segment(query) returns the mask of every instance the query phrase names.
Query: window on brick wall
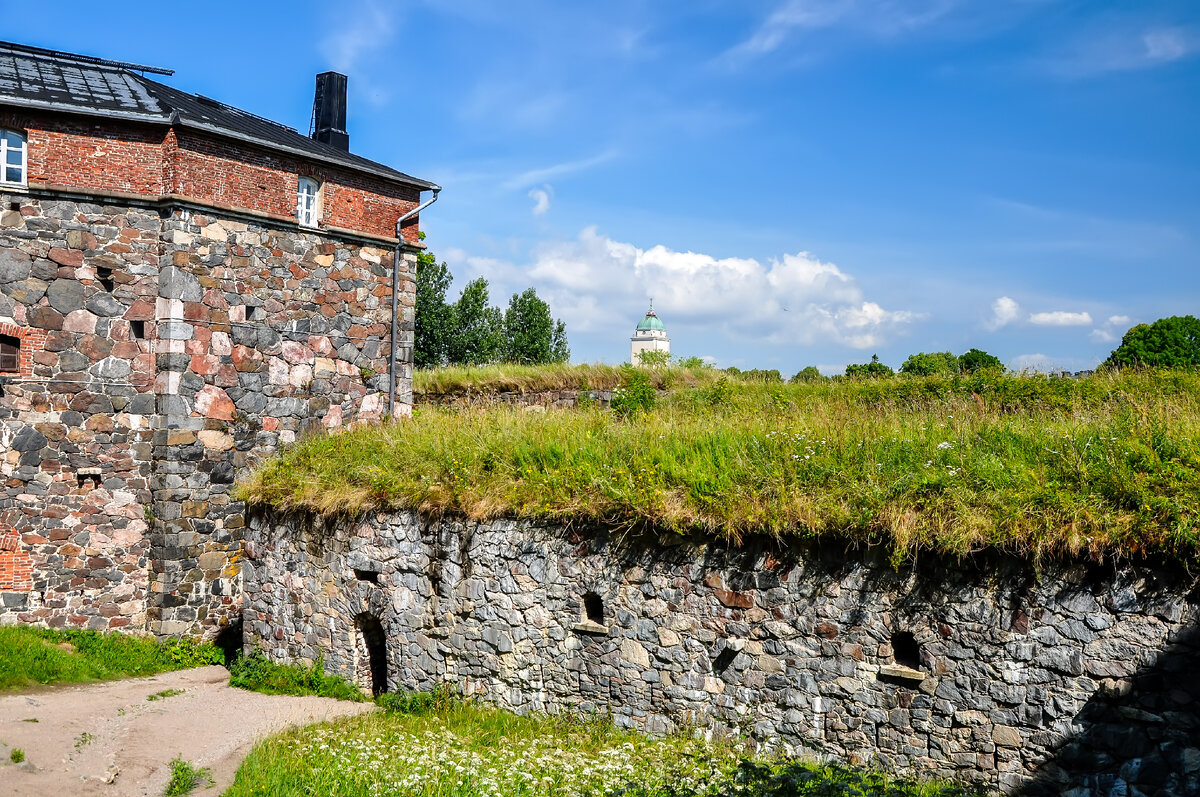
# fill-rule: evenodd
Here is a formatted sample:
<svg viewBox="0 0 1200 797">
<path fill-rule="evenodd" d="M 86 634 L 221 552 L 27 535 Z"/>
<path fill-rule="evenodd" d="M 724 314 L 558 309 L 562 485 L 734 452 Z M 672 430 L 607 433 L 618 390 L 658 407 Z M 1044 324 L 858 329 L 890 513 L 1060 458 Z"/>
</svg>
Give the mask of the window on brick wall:
<svg viewBox="0 0 1200 797">
<path fill-rule="evenodd" d="M 0 335 L 0 372 L 7 373 L 15 373 L 20 371 L 20 339 L 14 336 Z"/>
<path fill-rule="evenodd" d="M 316 227 L 319 217 L 319 201 L 320 183 L 315 179 L 301 176 L 298 181 L 297 212 L 297 218 L 301 226 Z"/>
<path fill-rule="evenodd" d="M 27 144 L 25 135 L 17 131 L 0 128 L 0 182 L 24 185 L 26 181 L 27 163 Z"/>
</svg>

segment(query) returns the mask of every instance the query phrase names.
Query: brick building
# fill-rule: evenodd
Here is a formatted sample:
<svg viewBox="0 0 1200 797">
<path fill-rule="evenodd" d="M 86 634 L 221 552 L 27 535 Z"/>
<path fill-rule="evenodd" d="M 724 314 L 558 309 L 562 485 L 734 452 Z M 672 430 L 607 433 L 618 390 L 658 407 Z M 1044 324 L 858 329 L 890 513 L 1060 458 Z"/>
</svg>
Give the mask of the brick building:
<svg viewBox="0 0 1200 797">
<path fill-rule="evenodd" d="M 244 509 L 230 494 L 237 472 L 313 427 L 331 428 L 410 412 L 415 257 L 418 250 L 418 211 L 436 197 L 438 186 L 350 153 L 345 128 L 345 76 L 320 74 L 310 135 L 147 77 L 171 72 L 0 42 L 0 621 L 210 635 L 239 621 Z"/>
</svg>

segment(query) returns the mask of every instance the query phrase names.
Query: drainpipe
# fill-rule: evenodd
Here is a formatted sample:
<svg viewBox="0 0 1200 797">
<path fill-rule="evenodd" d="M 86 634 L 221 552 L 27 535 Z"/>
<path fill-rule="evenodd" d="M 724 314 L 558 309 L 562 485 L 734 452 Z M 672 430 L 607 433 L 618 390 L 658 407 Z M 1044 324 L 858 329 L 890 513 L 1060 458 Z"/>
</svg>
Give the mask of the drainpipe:
<svg viewBox="0 0 1200 797">
<path fill-rule="evenodd" d="M 420 204 L 415 208 L 403 214 L 397 219 L 395 230 L 397 241 L 395 250 L 392 277 L 391 316 L 391 342 L 389 356 L 389 392 L 388 413 L 389 417 L 394 419 L 395 413 L 395 407 L 398 337 L 397 325 L 399 284 L 399 266 L 403 244 L 402 227 L 403 222 L 416 215 L 436 201 L 441 188 L 434 188 L 431 198 Z"/>
</svg>

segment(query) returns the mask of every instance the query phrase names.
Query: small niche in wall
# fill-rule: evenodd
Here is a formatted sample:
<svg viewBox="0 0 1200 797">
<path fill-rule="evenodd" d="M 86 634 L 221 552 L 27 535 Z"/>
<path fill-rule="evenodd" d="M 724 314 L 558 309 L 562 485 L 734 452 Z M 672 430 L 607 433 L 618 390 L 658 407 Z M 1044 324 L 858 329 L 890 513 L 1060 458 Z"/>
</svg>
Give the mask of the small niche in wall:
<svg viewBox="0 0 1200 797">
<path fill-rule="evenodd" d="M 85 487 L 99 488 L 101 485 L 101 472 L 100 468 L 81 468 L 76 472 L 77 482 L 77 486 L 81 489 Z"/>
<path fill-rule="evenodd" d="M 379 574 L 377 571 L 367 570 L 355 568 L 353 571 L 357 580 L 373 584 L 379 584 Z"/>
<path fill-rule="evenodd" d="M 712 663 L 712 670 L 713 674 L 718 676 L 724 673 L 729 668 L 739 652 L 731 647 L 725 647 L 714 659 Z"/>
<path fill-rule="evenodd" d="M 113 277 L 113 271 L 110 267 L 96 266 L 96 278 L 98 283 L 102 286 L 105 291 L 110 293 L 114 290 L 115 284 Z"/>
<path fill-rule="evenodd" d="M 898 665 L 917 670 L 921 669 L 920 652 L 920 647 L 912 633 L 905 631 L 898 631 L 891 636 L 891 644 L 893 651 L 894 662 Z"/>
<path fill-rule="evenodd" d="M 133 320 L 129 322 L 132 337 L 136 340 L 140 340 L 145 339 L 146 333 L 146 322 L 141 320 Z"/>
<path fill-rule="evenodd" d="M 266 313 L 265 308 L 259 306 L 257 307 L 247 307 L 246 314 L 246 321 L 262 321 L 266 319 Z"/>
<path fill-rule="evenodd" d="M 21 208 L 20 202 L 14 201 L 9 203 L 9 209 L 12 211 L 19 211 Z"/>
<path fill-rule="evenodd" d="M 575 631 L 592 634 L 608 634 L 608 628 L 604 624 L 604 609 L 603 600 L 597 592 L 587 592 L 582 597 L 581 615 L 579 621 L 574 627 Z"/>
<path fill-rule="evenodd" d="M 897 631 L 892 634 L 890 640 L 894 663 L 882 665 L 877 676 L 881 680 L 910 686 L 925 679 L 925 673 L 921 671 L 921 648 L 914 635 L 907 631 Z"/>
</svg>

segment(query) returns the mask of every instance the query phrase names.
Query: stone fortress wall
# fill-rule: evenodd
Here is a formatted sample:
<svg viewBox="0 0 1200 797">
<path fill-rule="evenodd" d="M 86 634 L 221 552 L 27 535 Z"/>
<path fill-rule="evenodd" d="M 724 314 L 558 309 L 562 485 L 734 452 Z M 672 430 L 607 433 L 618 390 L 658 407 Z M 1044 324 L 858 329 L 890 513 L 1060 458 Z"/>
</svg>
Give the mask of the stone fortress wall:
<svg viewBox="0 0 1200 797">
<path fill-rule="evenodd" d="M 55 626 L 144 630 L 159 634 L 212 634 L 240 617 L 242 506 L 228 495 L 236 473 L 313 426 L 333 427 L 381 418 L 387 408 L 393 244 L 371 238 L 313 230 L 251 214 L 106 194 L 79 195 L 35 190 L 0 193 L 0 321 L 0 334 L 21 338 L 21 372 L 0 376 L 0 486 L 0 618 Z M 401 262 L 399 413 L 410 411 L 413 253 L 405 253 Z"/>
<path fill-rule="evenodd" d="M 658 733 L 691 727 L 751 737 L 767 747 L 832 756 L 893 771 L 965 778 L 1009 794 L 1200 794 L 1200 681 L 1193 676 L 1200 647 L 1198 577 L 1173 567 L 1042 562 L 1040 569 L 1010 557 L 982 554 L 959 562 L 923 555 L 915 566 L 893 569 L 882 554 L 789 549 L 766 541 L 739 549 L 677 537 L 661 540 L 627 539 L 600 529 L 568 530 L 511 522 L 427 521 L 404 513 L 342 523 L 252 516 L 246 538 L 245 623 L 247 649 L 262 648 L 276 660 L 311 661 L 323 655 L 326 668 L 374 689 L 424 689 L 445 682 L 514 710 L 608 712 L 618 724 Z"/>
</svg>

